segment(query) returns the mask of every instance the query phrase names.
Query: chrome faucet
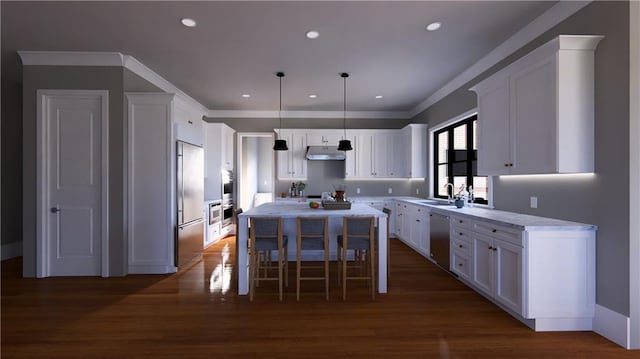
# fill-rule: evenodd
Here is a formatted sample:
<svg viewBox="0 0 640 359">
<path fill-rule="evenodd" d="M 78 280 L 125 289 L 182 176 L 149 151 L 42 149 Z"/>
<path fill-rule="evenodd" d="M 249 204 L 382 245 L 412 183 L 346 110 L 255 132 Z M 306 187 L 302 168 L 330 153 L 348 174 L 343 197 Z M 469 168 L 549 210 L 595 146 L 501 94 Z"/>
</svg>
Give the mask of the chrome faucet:
<svg viewBox="0 0 640 359">
<path fill-rule="evenodd" d="M 451 191 L 449 192 L 448 193 L 447 203 L 451 203 L 453 199 L 454 187 L 455 186 L 451 183 L 447 183 L 443 186 L 446 188 L 449 186 L 451 187 Z"/>
</svg>

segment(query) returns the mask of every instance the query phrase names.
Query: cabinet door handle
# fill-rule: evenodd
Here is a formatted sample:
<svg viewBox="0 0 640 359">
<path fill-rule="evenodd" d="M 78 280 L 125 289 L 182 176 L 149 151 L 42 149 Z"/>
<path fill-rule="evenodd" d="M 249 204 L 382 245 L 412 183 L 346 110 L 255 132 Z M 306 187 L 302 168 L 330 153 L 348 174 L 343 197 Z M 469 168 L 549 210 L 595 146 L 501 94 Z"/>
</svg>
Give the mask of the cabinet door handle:
<svg viewBox="0 0 640 359">
<path fill-rule="evenodd" d="M 54 213 L 58 213 L 60 210 L 60 209 L 56 207 L 52 207 L 50 210 L 50 212 L 56 214 Z"/>
<path fill-rule="evenodd" d="M 497 232 L 497 229 L 492 229 L 492 232 L 495 233 Z"/>
<path fill-rule="evenodd" d="M 461 267 L 464 265 L 461 263 L 457 264 Z"/>
<path fill-rule="evenodd" d="M 458 234 L 461 236 L 464 234 L 461 232 Z"/>
<path fill-rule="evenodd" d="M 460 243 L 459 248 L 463 248 L 463 244 L 462 246 Z"/>
<path fill-rule="evenodd" d="M 497 247 L 493 247 L 493 251 L 497 251 Z"/>
<path fill-rule="evenodd" d="M 493 250 L 493 247 L 491 246 L 488 247 L 489 250 Z"/>
</svg>

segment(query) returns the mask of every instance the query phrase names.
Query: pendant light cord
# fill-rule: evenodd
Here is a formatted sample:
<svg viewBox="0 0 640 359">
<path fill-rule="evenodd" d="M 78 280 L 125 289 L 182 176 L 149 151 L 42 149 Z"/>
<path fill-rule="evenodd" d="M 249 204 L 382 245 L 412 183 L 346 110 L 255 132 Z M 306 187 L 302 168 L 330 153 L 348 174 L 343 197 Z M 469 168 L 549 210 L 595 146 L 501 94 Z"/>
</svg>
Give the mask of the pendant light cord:
<svg viewBox="0 0 640 359">
<path fill-rule="evenodd" d="M 281 115 L 282 107 L 282 76 L 279 75 L 281 74 L 278 74 L 279 78 L 279 124 L 280 130 L 278 134 L 278 139 L 281 139 L 282 121 Z"/>
<path fill-rule="evenodd" d="M 347 74 L 349 73 L 342 73 L 341 76 L 343 79 L 343 121 L 344 137 L 345 141 L 347 139 L 346 134 L 346 80 L 349 75 Z"/>
</svg>

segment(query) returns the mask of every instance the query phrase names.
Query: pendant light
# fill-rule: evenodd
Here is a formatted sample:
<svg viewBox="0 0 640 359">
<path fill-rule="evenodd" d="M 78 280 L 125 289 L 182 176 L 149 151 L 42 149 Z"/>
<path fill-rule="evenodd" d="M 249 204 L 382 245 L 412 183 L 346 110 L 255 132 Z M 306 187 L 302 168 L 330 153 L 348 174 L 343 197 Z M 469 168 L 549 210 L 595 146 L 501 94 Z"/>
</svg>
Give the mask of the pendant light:
<svg viewBox="0 0 640 359">
<path fill-rule="evenodd" d="M 286 75 L 282 72 L 277 72 L 276 75 L 279 79 L 279 99 L 280 97 L 279 104 L 279 123 L 280 131 L 279 131 L 272 150 L 279 151 L 287 151 L 288 149 L 287 145 L 286 140 L 280 138 L 281 134 L 282 126 L 282 119 L 281 115 L 282 107 L 282 78 Z"/>
<path fill-rule="evenodd" d="M 340 75 L 343 79 L 343 118 L 344 136 L 342 141 L 340 139 L 338 149 L 340 151 L 349 151 L 353 150 L 350 140 L 347 139 L 346 134 L 346 80 L 350 75 L 347 73 L 341 73 Z"/>
</svg>

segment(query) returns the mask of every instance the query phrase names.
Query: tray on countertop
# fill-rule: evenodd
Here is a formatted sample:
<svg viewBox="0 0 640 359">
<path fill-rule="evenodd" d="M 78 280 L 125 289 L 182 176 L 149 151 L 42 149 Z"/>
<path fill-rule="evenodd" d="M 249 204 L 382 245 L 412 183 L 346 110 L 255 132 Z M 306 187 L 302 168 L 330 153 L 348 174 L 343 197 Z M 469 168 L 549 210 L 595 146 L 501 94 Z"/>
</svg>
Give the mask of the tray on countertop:
<svg viewBox="0 0 640 359">
<path fill-rule="evenodd" d="M 323 208 L 329 210 L 345 210 L 351 209 L 351 202 L 347 201 L 324 201 L 324 199 L 321 203 Z"/>
</svg>

